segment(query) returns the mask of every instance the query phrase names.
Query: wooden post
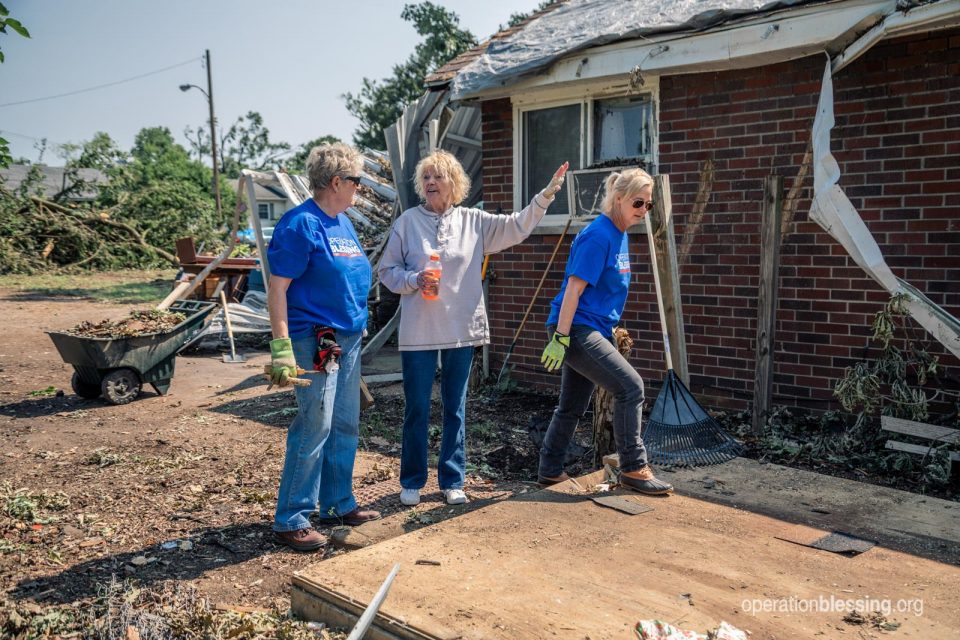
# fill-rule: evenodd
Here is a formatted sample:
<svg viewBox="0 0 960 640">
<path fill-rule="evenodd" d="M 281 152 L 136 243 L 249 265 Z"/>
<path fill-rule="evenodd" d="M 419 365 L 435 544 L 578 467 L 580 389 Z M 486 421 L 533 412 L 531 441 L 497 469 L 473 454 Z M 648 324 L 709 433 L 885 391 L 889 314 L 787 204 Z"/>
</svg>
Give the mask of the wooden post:
<svg viewBox="0 0 960 640">
<path fill-rule="evenodd" d="M 754 398 L 752 418 L 752 428 L 754 433 L 759 435 L 762 431 L 771 408 L 774 346 L 778 284 L 780 236 L 783 202 L 783 177 L 772 175 L 766 178 L 764 185 L 764 195 L 761 226 L 761 266 L 758 297 L 758 312 Z"/>
<path fill-rule="evenodd" d="M 677 253 L 672 220 L 672 206 L 669 175 L 659 175 L 654 178 L 653 198 L 655 203 L 654 209 L 649 212 L 651 225 L 654 234 L 650 245 L 656 253 L 656 262 L 662 290 L 667 335 L 669 339 L 673 368 L 679 378 L 689 387 L 689 378 L 680 292 Z"/>
</svg>

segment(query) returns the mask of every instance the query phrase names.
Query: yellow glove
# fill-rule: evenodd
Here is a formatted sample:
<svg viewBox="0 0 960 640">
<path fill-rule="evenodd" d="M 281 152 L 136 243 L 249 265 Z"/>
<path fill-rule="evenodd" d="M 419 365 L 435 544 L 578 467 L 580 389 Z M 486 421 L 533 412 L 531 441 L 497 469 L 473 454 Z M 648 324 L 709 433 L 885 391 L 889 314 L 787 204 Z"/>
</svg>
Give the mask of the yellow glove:
<svg viewBox="0 0 960 640">
<path fill-rule="evenodd" d="M 297 366 L 293 352 L 292 343 L 289 338 L 279 338 L 270 341 L 271 354 L 270 377 L 271 381 L 271 385 L 277 385 L 283 387 L 289 385 L 288 378 L 296 377 L 297 373 Z"/>
<path fill-rule="evenodd" d="M 546 346 L 541 357 L 541 362 L 549 372 L 557 371 L 562 365 L 565 356 L 566 350 L 570 345 L 570 337 L 555 331 L 553 336 Z"/>
</svg>

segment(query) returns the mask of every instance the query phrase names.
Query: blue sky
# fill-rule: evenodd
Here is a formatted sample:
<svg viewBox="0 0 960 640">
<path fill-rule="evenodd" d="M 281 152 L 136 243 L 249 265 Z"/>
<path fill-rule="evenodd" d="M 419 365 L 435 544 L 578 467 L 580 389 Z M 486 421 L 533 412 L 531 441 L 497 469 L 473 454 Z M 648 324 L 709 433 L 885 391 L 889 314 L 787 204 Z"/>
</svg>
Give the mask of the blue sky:
<svg viewBox="0 0 960 640">
<path fill-rule="evenodd" d="M 47 138 L 51 144 L 82 142 L 98 131 L 108 132 L 125 150 L 144 126 L 167 126 L 182 144 L 185 126 L 206 126 L 207 102 L 197 90 L 182 93 L 177 86 L 187 82 L 206 87 L 206 73 L 201 62 L 204 49 L 211 49 L 215 109 L 218 122 L 226 126 L 248 111 L 260 111 L 273 139 L 297 145 L 327 133 L 349 141 L 357 122 L 346 110 L 341 94 L 358 91 L 363 77 L 381 79 L 411 54 L 418 38 L 411 25 L 400 18 L 403 0 L 284 0 L 271 3 L 239 0 L 3 0 L 11 16 L 21 21 L 33 36 L 27 40 L 9 31 L 0 40 L 7 61 L 0 65 L 0 104 L 45 97 L 122 80 L 189 61 L 186 65 L 104 89 L 20 105 L 0 107 L 0 133 L 10 142 L 12 156 L 37 160 L 36 139 Z M 535 9 L 540 0 L 433 0 L 460 15 L 460 24 L 482 40 L 506 22 L 511 13 Z M 63 164 L 52 146 L 43 159 L 49 165 Z"/>
</svg>

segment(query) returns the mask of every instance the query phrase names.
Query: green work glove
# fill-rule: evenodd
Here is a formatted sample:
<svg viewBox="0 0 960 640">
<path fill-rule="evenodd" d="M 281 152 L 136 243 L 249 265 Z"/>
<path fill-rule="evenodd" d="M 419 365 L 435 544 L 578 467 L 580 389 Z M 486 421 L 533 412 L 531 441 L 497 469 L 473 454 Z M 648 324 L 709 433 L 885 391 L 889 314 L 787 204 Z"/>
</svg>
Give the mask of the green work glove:
<svg viewBox="0 0 960 640">
<path fill-rule="evenodd" d="M 541 362 L 547 370 L 552 372 L 558 370 L 562 365 L 566 351 L 570 344 L 570 337 L 555 331 L 553 336 L 543 351 L 541 358 Z"/>
<path fill-rule="evenodd" d="M 271 352 L 271 362 L 270 371 L 271 385 L 277 385 L 283 387 L 288 385 L 288 378 L 292 377 L 296 377 L 297 367 L 293 352 L 292 341 L 288 338 L 280 338 L 271 340 L 270 344 Z"/>
</svg>

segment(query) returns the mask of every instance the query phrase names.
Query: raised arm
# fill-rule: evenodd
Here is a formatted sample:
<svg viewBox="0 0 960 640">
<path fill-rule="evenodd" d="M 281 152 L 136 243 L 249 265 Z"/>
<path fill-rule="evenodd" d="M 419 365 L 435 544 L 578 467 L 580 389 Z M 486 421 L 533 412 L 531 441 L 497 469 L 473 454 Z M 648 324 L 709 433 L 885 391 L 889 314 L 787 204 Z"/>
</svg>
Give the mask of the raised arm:
<svg viewBox="0 0 960 640">
<path fill-rule="evenodd" d="M 531 202 L 521 211 L 513 214 L 502 215 L 483 213 L 481 219 L 481 228 L 484 245 L 483 250 L 485 254 L 497 253 L 514 245 L 526 239 L 541 220 L 549 206 L 553 201 L 557 192 L 561 189 L 569 163 L 565 162 L 558 169 L 546 187 L 532 198 Z"/>
</svg>

